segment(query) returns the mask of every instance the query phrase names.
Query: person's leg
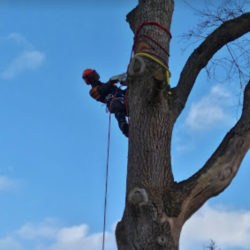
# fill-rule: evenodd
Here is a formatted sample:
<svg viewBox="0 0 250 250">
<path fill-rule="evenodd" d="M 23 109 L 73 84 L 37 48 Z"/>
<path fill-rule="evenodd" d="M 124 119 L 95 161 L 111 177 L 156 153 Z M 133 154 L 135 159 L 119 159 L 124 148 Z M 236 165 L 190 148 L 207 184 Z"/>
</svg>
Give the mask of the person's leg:
<svg viewBox="0 0 250 250">
<path fill-rule="evenodd" d="M 117 112 L 119 113 L 115 113 L 115 116 L 118 122 L 118 125 L 123 134 L 127 137 L 128 137 L 128 128 L 129 130 L 128 124 L 126 118 L 126 113 L 125 113 Z"/>
<path fill-rule="evenodd" d="M 128 137 L 128 124 L 126 118 L 126 108 L 124 104 L 118 100 L 114 100 L 111 104 L 110 111 L 112 113 L 114 113 L 116 118 L 118 122 L 119 127 L 123 134 Z"/>
</svg>

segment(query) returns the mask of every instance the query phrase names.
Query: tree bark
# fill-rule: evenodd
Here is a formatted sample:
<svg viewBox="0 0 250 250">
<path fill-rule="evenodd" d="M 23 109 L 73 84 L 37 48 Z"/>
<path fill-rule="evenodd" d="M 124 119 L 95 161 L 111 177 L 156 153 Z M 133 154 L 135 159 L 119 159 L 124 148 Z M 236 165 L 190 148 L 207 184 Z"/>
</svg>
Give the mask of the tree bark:
<svg viewBox="0 0 250 250">
<path fill-rule="evenodd" d="M 221 144 L 202 169 L 185 181 L 176 184 L 173 176 L 171 162 L 171 140 L 174 123 L 184 107 L 190 92 L 200 71 L 217 51 L 224 45 L 248 32 L 250 28 L 249 13 L 229 22 L 225 23 L 211 34 L 193 53 L 188 60 L 183 70 L 177 87 L 172 90 L 172 96 L 168 92 L 163 67 L 154 61 L 146 57 L 141 57 L 139 61 L 132 60 L 128 70 L 128 95 L 130 122 L 126 199 L 126 205 L 122 220 L 118 224 L 116 230 L 117 245 L 119 250 L 155 250 L 160 249 L 175 250 L 179 249 L 179 238 L 182 227 L 186 220 L 209 198 L 220 193 L 228 186 L 235 175 L 243 158 L 250 146 L 250 82 L 247 86 L 245 91 L 244 106 L 241 118 L 235 126 L 225 137 Z M 141 23 L 150 21 L 157 22 L 169 29 L 174 8 L 174 0 L 139 0 L 138 6 L 128 14 L 127 19 L 134 34 Z M 166 57 L 161 63 L 168 64 L 168 58 L 164 51 L 169 50 L 170 36 L 157 26 L 145 25 L 139 32 L 151 36 L 162 45 L 164 50 L 158 46 L 145 36 L 139 36 L 134 47 L 135 53 L 144 52 L 159 55 L 159 58 Z"/>
</svg>

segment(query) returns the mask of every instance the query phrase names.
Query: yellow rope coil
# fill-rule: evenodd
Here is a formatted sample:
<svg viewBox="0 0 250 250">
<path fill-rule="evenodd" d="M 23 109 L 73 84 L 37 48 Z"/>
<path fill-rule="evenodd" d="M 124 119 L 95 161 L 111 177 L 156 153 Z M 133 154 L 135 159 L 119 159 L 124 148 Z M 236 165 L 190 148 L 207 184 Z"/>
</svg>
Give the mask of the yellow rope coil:
<svg viewBox="0 0 250 250">
<path fill-rule="evenodd" d="M 168 85 L 170 86 L 170 80 L 171 74 L 169 70 L 168 66 L 167 66 L 159 60 L 153 56 L 147 53 L 138 53 L 134 55 L 134 57 L 139 56 L 143 56 L 147 57 L 161 65 L 166 71 L 166 80 Z M 171 94 L 170 90 L 169 93 L 170 94 Z"/>
</svg>

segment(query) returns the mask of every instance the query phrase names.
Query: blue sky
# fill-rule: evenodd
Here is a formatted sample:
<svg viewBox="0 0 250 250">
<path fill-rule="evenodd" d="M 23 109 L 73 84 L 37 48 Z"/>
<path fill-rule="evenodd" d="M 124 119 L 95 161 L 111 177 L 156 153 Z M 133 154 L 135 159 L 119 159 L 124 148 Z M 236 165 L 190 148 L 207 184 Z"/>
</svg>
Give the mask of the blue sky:
<svg viewBox="0 0 250 250">
<path fill-rule="evenodd" d="M 104 106 L 89 97 L 89 87 L 84 84 L 81 78 L 82 70 L 89 67 L 96 68 L 104 82 L 114 75 L 125 72 L 130 56 L 133 36 L 125 19 L 126 14 L 137 4 L 135 0 L 117 2 L 89 1 L 54 2 L 0 0 L 0 112 L 1 116 L 0 131 L 0 250 L 96 250 L 101 248 L 106 154 L 107 147 L 108 117 Z M 201 167 L 216 148 L 225 134 L 236 121 L 240 114 L 238 83 L 209 80 L 202 71 L 187 105 L 174 130 L 172 149 L 173 157 L 173 169 L 176 180 L 181 180 L 189 176 Z M 210 200 L 184 227 L 181 239 L 181 250 L 201 249 L 212 237 L 223 250 L 250 250 L 250 202 L 246 194 L 248 183 L 250 157 L 249 152 L 243 162 L 239 172 L 229 188 L 217 197 Z M 114 231 L 115 225 L 122 215 L 125 195 L 127 149 L 127 140 L 121 133 L 113 116 L 112 120 L 110 164 L 109 193 L 107 223 L 107 250 L 115 250 Z M 191 29 L 200 20 L 181 1 L 177 1 L 173 18 L 170 67 L 172 73 L 171 84 L 175 85 L 184 64 L 195 45 L 186 46 L 186 41 L 181 40 L 181 34 Z"/>
</svg>

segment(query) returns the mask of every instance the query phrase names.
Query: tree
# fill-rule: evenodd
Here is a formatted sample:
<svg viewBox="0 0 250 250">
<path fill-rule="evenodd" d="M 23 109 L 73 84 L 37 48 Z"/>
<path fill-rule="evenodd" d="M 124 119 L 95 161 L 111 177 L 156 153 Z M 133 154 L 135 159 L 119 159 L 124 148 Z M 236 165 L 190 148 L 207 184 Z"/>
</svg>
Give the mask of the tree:
<svg viewBox="0 0 250 250">
<path fill-rule="evenodd" d="M 215 242 L 212 240 L 210 240 L 209 245 L 205 247 L 204 246 L 204 250 L 220 250 L 217 246 Z"/>
<path fill-rule="evenodd" d="M 117 245 L 119 250 L 133 250 L 137 249 L 152 250 L 162 249 L 175 250 L 179 248 L 179 239 L 182 227 L 187 220 L 210 198 L 219 194 L 229 185 L 236 174 L 244 157 L 250 146 L 250 80 L 246 86 L 244 92 L 244 102 L 241 116 L 237 123 L 225 136 L 222 142 L 200 170 L 189 178 L 177 183 L 174 179 L 171 162 L 171 141 L 174 124 L 184 108 L 199 73 L 208 63 L 216 52 L 231 42 L 241 37 L 250 31 L 250 13 L 243 13 L 242 15 L 224 22 L 209 35 L 204 40 L 193 52 L 188 59 L 181 73 L 177 86 L 171 90 L 172 94 L 168 94 L 164 68 L 156 62 L 145 56 L 137 56 L 132 59 L 128 68 L 128 103 L 130 119 L 128 163 L 126 198 L 126 205 L 122 220 L 118 224 L 116 230 Z M 127 15 L 127 19 L 133 32 L 136 33 L 138 27 L 144 22 L 151 21 L 157 22 L 169 29 L 175 4 L 173 0 L 139 0 L 138 6 Z M 166 58 L 166 61 L 160 60 L 167 65 L 168 59 L 162 49 L 146 36 L 140 36 L 135 42 L 134 49 L 135 53 L 146 52 Z M 170 35 L 155 25 L 144 25 L 139 32 L 150 36 L 164 46 L 164 50 L 169 50 Z"/>
</svg>

